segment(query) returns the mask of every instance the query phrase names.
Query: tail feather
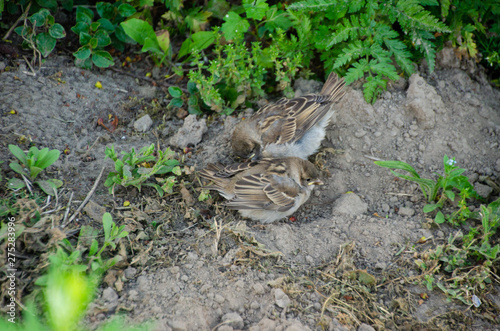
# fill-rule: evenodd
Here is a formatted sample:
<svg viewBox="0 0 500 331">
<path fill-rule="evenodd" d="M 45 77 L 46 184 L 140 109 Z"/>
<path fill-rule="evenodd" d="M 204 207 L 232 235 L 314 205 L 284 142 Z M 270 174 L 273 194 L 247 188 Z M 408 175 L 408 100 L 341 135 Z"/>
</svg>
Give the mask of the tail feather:
<svg viewBox="0 0 500 331">
<path fill-rule="evenodd" d="M 328 100 L 331 102 L 336 102 L 340 100 L 344 96 L 346 92 L 344 88 L 345 86 L 345 82 L 343 78 L 339 78 L 333 71 L 329 76 L 322 89 L 320 94 L 329 96 Z"/>
</svg>

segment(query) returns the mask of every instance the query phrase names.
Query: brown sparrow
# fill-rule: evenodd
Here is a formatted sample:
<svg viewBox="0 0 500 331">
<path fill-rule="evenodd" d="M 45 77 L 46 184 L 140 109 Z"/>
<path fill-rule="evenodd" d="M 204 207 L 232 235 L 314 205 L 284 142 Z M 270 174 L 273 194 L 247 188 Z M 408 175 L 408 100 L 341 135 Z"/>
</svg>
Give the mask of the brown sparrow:
<svg viewBox="0 0 500 331">
<path fill-rule="evenodd" d="M 325 136 L 325 129 L 334 111 L 332 103 L 339 101 L 344 95 L 344 80 L 339 78 L 335 73 L 331 73 L 319 94 L 310 94 L 291 99 L 282 98 L 276 102 L 265 106 L 249 119 L 241 122 L 236 126 L 232 136 L 232 146 L 234 154 L 242 158 L 252 158 L 256 159 L 270 157 L 277 157 L 296 156 L 304 159 L 316 152 Z"/>
<path fill-rule="evenodd" d="M 199 172 L 201 176 L 213 182 L 210 186 L 204 187 L 218 192 L 229 201 L 224 203 L 228 208 L 238 210 L 242 216 L 265 223 L 270 223 L 290 215 L 296 211 L 303 203 L 307 201 L 315 185 L 320 185 L 324 183 L 318 178 L 319 172 L 311 162 L 295 157 L 285 157 L 287 158 L 265 159 L 232 165 L 225 167 L 219 165 L 209 164 L 206 169 Z"/>
</svg>

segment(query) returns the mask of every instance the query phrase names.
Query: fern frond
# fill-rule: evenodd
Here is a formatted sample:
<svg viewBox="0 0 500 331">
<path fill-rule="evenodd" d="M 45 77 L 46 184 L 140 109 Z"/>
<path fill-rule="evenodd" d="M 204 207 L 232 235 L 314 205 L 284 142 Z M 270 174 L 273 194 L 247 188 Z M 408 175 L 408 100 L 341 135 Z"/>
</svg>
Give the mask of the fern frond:
<svg viewBox="0 0 500 331">
<path fill-rule="evenodd" d="M 330 48 L 334 45 L 339 43 L 345 41 L 350 38 L 353 39 L 358 39 L 358 36 L 360 28 L 360 24 L 357 16 L 352 16 L 351 18 L 352 22 L 346 18 L 343 19 L 343 23 L 339 23 L 336 27 L 335 34 L 332 34 L 331 38 L 326 41 L 326 49 Z"/>
<path fill-rule="evenodd" d="M 435 37 L 430 33 L 426 31 L 420 30 L 415 30 L 412 34 L 412 40 L 416 48 L 423 52 L 424 55 L 428 64 L 429 70 L 431 72 L 433 72 L 435 65 L 435 58 L 436 52 L 434 43 L 429 40 Z"/>
<path fill-rule="evenodd" d="M 426 31 L 451 32 L 445 24 L 441 22 L 434 16 L 428 11 L 427 11 L 420 5 L 418 0 L 400 0 L 397 4 L 395 8 L 392 9 L 396 11 L 396 13 L 399 22 L 405 30 L 421 29 Z"/>
<path fill-rule="evenodd" d="M 360 11 L 362 7 L 363 8 L 365 4 L 365 0 L 354 0 L 349 2 L 349 6 L 348 13 L 354 13 Z"/>
<path fill-rule="evenodd" d="M 447 18 L 449 11 L 450 6 L 451 4 L 451 0 L 441 0 L 441 14 L 442 18 Z"/>
<path fill-rule="evenodd" d="M 367 78 L 367 82 L 363 85 L 364 89 L 363 93 L 366 101 L 369 103 L 373 103 L 375 102 L 377 97 L 382 91 L 386 89 L 386 86 L 387 82 L 380 77 L 382 76 L 370 76 L 368 77 Z"/>
<path fill-rule="evenodd" d="M 369 52 L 369 47 L 365 47 L 367 46 L 360 40 L 355 41 L 355 42 L 348 44 L 348 46 L 343 49 L 341 53 L 336 60 L 333 68 L 335 69 L 340 67 L 353 60 L 355 60 L 365 55 Z"/>
<path fill-rule="evenodd" d="M 394 80 L 398 80 L 399 78 L 396 69 L 392 64 L 390 58 L 384 57 L 380 57 L 375 60 L 371 60 L 369 63 L 370 70 L 378 75 L 384 76 L 390 79 Z"/>
<path fill-rule="evenodd" d="M 375 26 L 374 36 L 373 37 L 375 42 L 379 44 L 383 44 L 385 40 L 390 39 L 398 38 L 399 34 L 391 27 L 386 24 L 380 23 Z"/>
<path fill-rule="evenodd" d="M 334 6 L 336 5 L 336 1 L 322 0 L 307 0 L 295 3 L 294 3 L 287 7 L 288 9 L 293 10 L 311 10 L 316 12 L 321 11 L 326 11 L 329 7 Z"/>
<path fill-rule="evenodd" d="M 379 1 L 377 0 L 367 0 L 366 7 L 366 13 L 367 13 L 369 17 L 374 17 L 374 16 L 376 12 L 379 8 Z"/>
<path fill-rule="evenodd" d="M 386 39 L 384 42 L 385 45 L 394 56 L 396 62 L 406 74 L 410 75 L 414 72 L 414 68 L 413 63 L 411 60 L 411 53 L 407 49 L 405 44 L 399 40 L 395 39 Z"/>
<path fill-rule="evenodd" d="M 357 62 L 353 63 L 351 67 L 349 68 L 345 77 L 344 78 L 346 84 L 348 85 L 355 81 L 360 79 L 363 78 L 366 72 L 369 72 L 369 69 L 368 60 L 364 58 L 362 59 L 361 59 Z"/>
<path fill-rule="evenodd" d="M 419 0 L 420 5 L 425 6 L 439 6 L 439 2 L 436 0 Z"/>
</svg>

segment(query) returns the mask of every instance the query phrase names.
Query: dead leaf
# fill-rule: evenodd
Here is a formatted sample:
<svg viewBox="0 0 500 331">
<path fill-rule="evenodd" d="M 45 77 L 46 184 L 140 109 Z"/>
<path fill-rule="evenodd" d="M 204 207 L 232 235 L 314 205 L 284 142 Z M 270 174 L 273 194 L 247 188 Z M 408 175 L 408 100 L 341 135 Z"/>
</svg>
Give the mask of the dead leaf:
<svg viewBox="0 0 500 331">
<path fill-rule="evenodd" d="M 183 182 L 182 184 L 181 182 L 180 187 L 181 187 L 180 190 L 182 197 L 182 198 L 188 208 L 194 205 L 195 201 L 191 194 L 186 188 Z"/>
</svg>

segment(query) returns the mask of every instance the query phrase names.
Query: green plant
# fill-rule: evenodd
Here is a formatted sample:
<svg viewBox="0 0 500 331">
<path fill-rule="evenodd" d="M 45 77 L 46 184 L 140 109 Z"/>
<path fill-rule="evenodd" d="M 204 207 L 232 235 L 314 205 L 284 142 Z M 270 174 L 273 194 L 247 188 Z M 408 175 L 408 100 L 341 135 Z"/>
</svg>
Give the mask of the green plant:
<svg viewBox="0 0 500 331">
<path fill-rule="evenodd" d="M 203 114 L 201 107 L 203 104 L 200 99 L 198 90 L 195 83 L 190 81 L 187 86 L 189 97 L 185 96 L 180 88 L 172 86 L 168 88 L 168 92 L 172 97 L 172 99 L 166 108 L 180 108 L 184 106 L 185 101 L 187 101 L 187 109 L 190 114 L 200 115 Z"/>
<path fill-rule="evenodd" d="M 467 57 L 478 60 L 482 57 L 486 64 L 496 70 L 500 69 L 500 60 L 498 57 L 498 51 L 500 43 L 500 22 L 498 18 L 500 14 L 500 4 L 496 1 L 489 0 L 485 1 L 467 1 L 451 0 L 451 1 L 441 1 L 441 16 L 445 19 L 451 30 L 450 34 L 446 36 L 446 40 L 451 41 L 453 47 L 457 49 L 460 56 Z"/>
<path fill-rule="evenodd" d="M 22 324 L 18 321 L 17 317 L 10 320 L 0 319 L 0 330 L 50 330 L 61 331 L 81 329 L 80 322 L 89 304 L 93 299 L 104 272 L 116 263 L 117 257 L 105 260 L 101 257 L 105 248 L 109 246 L 115 247 L 118 240 L 128 235 L 123 226 L 117 227 L 108 212 L 103 215 L 104 241 L 101 251 L 97 252 L 98 246 L 96 239 L 97 233 L 90 233 L 87 226 L 82 227 L 79 238 L 79 248 L 74 248 L 67 238 L 60 242 L 59 241 L 57 251 L 49 256 L 50 265 L 46 274 L 38 278 L 35 283 L 40 287 L 43 295 L 42 305 L 38 308 L 33 301 L 29 300 L 27 306 L 24 310 Z M 150 329 L 148 325 L 143 325 L 139 328 L 127 326 L 119 318 L 100 327 L 99 330 L 135 330 Z M 88 248 L 83 245 L 93 239 L 87 260 L 82 252 Z M 42 313 L 38 314 L 39 309 L 41 307 Z M 13 305 L 17 304 L 11 300 Z"/>
<path fill-rule="evenodd" d="M 481 205 L 480 210 L 476 215 L 471 214 L 471 217 L 478 217 L 481 221 L 481 226 L 470 227 L 467 234 L 463 234 L 462 230 L 450 235 L 447 242 L 422 254 L 423 260 L 415 260 L 416 264 L 423 273 L 423 282 L 429 290 L 433 290 L 435 286 L 445 293 L 449 299 L 457 299 L 468 305 L 479 307 L 481 301 L 477 295 L 488 292 L 488 288 L 497 277 L 493 276 L 496 272 L 500 258 L 500 245 L 497 237 L 494 237 L 500 224 L 500 198 L 487 206 Z M 440 270 L 444 271 L 447 275 L 441 275 Z M 446 276 L 452 274 L 451 278 Z"/>
<path fill-rule="evenodd" d="M 136 18 L 132 18 L 120 24 L 120 25 L 128 36 L 138 43 L 143 45 L 142 52 L 149 52 L 151 55 L 154 62 L 158 66 L 164 62 L 167 57 L 171 58 L 171 53 L 170 38 L 168 30 L 154 31 L 153 27 L 146 21 Z"/>
<path fill-rule="evenodd" d="M 210 191 L 211 190 L 205 189 L 201 189 L 200 193 L 198 197 L 198 201 L 203 201 L 207 200 L 211 198 Z"/>
<path fill-rule="evenodd" d="M 192 70 L 189 74 L 190 81 L 195 83 L 201 98 L 210 109 L 218 113 L 230 114 L 238 107 L 266 95 L 263 88 L 267 76 L 273 74 L 278 82 L 277 90 L 284 90 L 287 95 L 291 94 L 291 82 L 297 73 L 301 57 L 300 52 L 292 55 L 287 47 L 280 47 L 278 42 L 267 48 L 263 48 L 260 42 L 253 42 L 251 50 L 248 50 L 242 40 L 237 40 L 231 44 L 222 45 L 220 36 L 217 32 L 214 50 L 215 57 L 206 65 L 201 59 L 199 54 L 193 53 L 194 61 L 198 66 L 198 70 Z M 275 40 L 283 40 L 284 36 L 282 31 L 275 36 Z M 208 71 L 208 75 L 203 74 Z"/>
<path fill-rule="evenodd" d="M 470 214 L 470 210 L 467 206 L 466 200 L 471 197 L 480 198 L 467 177 L 462 175 L 465 170 L 455 166 L 456 162 L 454 158 L 450 160 L 446 154 L 443 159 L 444 167 L 444 175 L 439 175 L 437 180 L 422 178 L 413 167 L 406 163 L 401 161 L 375 161 L 376 165 L 387 168 L 403 170 L 407 171 L 410 175 L 404 175 L 394 171 L 390 170 L 392 174 L 400 178 L 414 182 L 418 184 L 424 196 L 430 204 L 424 206 L 423 210 L 426 214 L 437 209 L 441 209 L 447 201 L 453 202 L 456 197 L 455 190 L 459 191 L 458 211 L 446 216 L 439 210 L 435 217 L 435 222 L 439 224 L 447 220 L 452 223 L 457 222 L 461 222 L 469 218 Z"/>
<path fill-rule="evenodd" d="M 13 145 L 9 145 L 9 150 L 20 162 L 13 162 L 9 164 L 11 169 L 22 176 L 23 180 L 15 178 L 10 179 L 7 184 L 9 189 L 16 190 L 26 187 L 31 191 L 30 185 L 35 179 L 41 171 L 48 167 L 58 160 L 60 154 L 59 150 L 49 150 L 47 147 L 40 150 L 36 147 L 31 147 L 26 155 L 18 146 Z M 54 195 L 57 188 L 61 187 L 63 183 L 57 179 L 50 179 L 46 180 L 40 180 L 33 183 L 37 184 L 46 194 Z"/>
<path fill-rule="evenodd" d="M 380 92 L 386 88 L 387 79 L 398 80 L 398 69 L 409 75 L 414 72 L 411 49 L 421 52 L 427 61 L 431 73 L 434 67 L 436 48 L 433 42 L 435 32 L 445 33 L 450 31 L 441 21 L 422 6 L 422 2 L 415 0 L 399 0 L 395 1 L 375 0 L 343 2 L 345 1 L 308 0 L 294 3 L 287 7 L 289 11 L 298 11 L 300 16 L 310 11 L 307 29 L 314 37 L 314 47 L 319 51 L 328 71 L 335 70 L 346 71 L 345 78 L 347 84 L 365 78 L 364 89 L 365 101 L 373 103 Z M 424 2 L 429 6 L 437 6 L 438 2 L 434 0 Z M 303 24 L 296 21 L 299 26 Z"/>
<path fill-rule="evenodd" d="M 106 148 L 106 158 L 109 158 L 115 162 L 115 172 L 110 172 L 104 185 L 109 188 L 109 192 L 113 193 L 116 185 L 121 185 L 125 187 L 132 185 L 140 191 L 142 185 L 154 187 L 160 196 L 163 196 L 165 192 L 172 193 L 176 180 L 176 176 L 181 176 L 182 172 L 179 166 L 179 161 L 173 157 L 177 154 L 168 148 L 164 152 L 160 150 L 157 151 L 157 157 L 154 156 L 155 148 L 154 144 L 142 148 L 137 154 L 133 148 L 130 153 L 122 152 L 123 158 L 119 159 L 118 155 L 114 149 L 114 145 L 110 148 Z M 161 186 L 155 183 L 143 183 L 152 176 L 164 174 L 172 172 L 175 176 L 170 176 L 163 180 L 163 185 Z"/>
<path fill-rule="evenodd" d="M 22 48 L 32 49 L 35 55 L 34 58 L 38 58 L 41 66 L 41 56 L 46 57 L 53 51 L 56 45 L 56 39 L 64 38 L 66 35 L 64 28 L 61 24 L 55 22 L 54 18 L 47 9 L 43 8 L 24 21 L 24 25 L 17 27 L 14 31 L 23 38 Z"/>
<path fill-rule="evenodd" d="M 75 64 L 83 68 L 89 69 L 94 65 L 101 68 L 105 68 L 115 64 L 109 52 L 104 50 L 105 47 L 111 44 L 116 48 L 120 50 L 124 50 L 124 43 L 132 43 L 133 41 L 124 32 L 120 24 L 125 18 L 136 13 L 136 9 L 129 4 L 118 1 L 113 4 L 102 2 L 97 2 L 96 7 L 97 13 L 102 17 L 93 23 L 94 13 L 91 9 L 82 6 L 78 6 L 76 10 L 76 25 L 70 29 L 79 36 L 79 41 L 81 46 L 77 51 L 72 54 L 76 57 Z"/>
</svg>

